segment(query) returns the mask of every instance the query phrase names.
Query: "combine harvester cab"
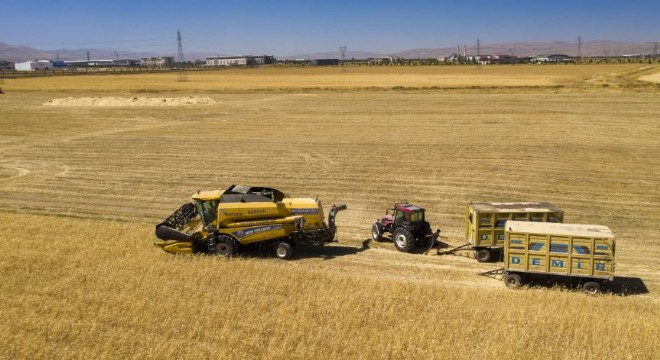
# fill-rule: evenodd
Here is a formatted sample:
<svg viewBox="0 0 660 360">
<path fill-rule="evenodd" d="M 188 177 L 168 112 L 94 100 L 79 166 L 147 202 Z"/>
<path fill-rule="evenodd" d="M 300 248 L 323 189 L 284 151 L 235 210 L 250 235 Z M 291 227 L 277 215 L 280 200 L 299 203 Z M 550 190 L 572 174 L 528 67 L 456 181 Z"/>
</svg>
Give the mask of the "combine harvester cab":
<svg viewBox="0 0 660 360">
<path fill-rule="evenodd" d="M 274 245 L 276 256 L 287 260 L 292 254 L 292 246 L 297 242 L 305 242 L 320 245 L 334 241 L 336 230 L 335 218 L 338 211 L 347 209 L 345 204 L 333 205 L 330 209 L 326 224 L 321 202 L 317 199 L 301 198 L 292 198 L 280 191 L 272 188 L 233 185 L 226 190 L 200 191 L 192 196 L 192 202 L 184 205 L 162 222 L 156 226 L 156 236 L 161 240 L 154 243 L 167 252 L 178 254 L 207 253 L 231 256 L 241 249 L 253 246 Z"/>
<path fill-rule="evenodd" d="M 615 238 L 609 227 L 600 225 L 541 223 L 514 221 L 507 221 L 504 246 L 504 281 L 507 287 L 517 288 L 524 284 L 528 277 L 539 275 L 556 280 L 573 278 L 578 280 L 585 292 L 594 295 L 601 292 L 603 283 L 614 279 L 615 261 Z"/>
<path fill-rule="evenodd" d="M 482 262 L 488 262 L 496 258 L 492 255 L 503 248 L 505 239 L 505 223 L 510 220 L 519 221 L 563 223 L 563 211 L 552 204 L 547 202 L 474 202 L 468 204 L 465 221 L 466 225 L 466 236 L 467 244 L 458 248 L 468 246 L 474 250 L 477 261 Z"/>
</svg>

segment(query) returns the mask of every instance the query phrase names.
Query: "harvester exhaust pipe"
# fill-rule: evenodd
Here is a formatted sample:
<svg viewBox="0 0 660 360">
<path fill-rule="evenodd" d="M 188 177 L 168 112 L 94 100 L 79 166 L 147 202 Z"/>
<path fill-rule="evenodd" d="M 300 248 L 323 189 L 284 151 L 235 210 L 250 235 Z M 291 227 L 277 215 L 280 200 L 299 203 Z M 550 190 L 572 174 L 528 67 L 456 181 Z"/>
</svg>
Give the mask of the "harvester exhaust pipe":
<svg viewBox="0 0 660 360">
<path fill-rule="evenodd" d="M 347 209 L 347 205 L 345 204 L 341 204 L 337 205 L 333 205 L 330 210 L 328 216 L 328 225 L 329 231 L 328 242 L 332 242 L 334 239 L 336 232 L 336 227 L 335 220 L 336 216 L 339 211 L 342 211 Z"/>
</svg>

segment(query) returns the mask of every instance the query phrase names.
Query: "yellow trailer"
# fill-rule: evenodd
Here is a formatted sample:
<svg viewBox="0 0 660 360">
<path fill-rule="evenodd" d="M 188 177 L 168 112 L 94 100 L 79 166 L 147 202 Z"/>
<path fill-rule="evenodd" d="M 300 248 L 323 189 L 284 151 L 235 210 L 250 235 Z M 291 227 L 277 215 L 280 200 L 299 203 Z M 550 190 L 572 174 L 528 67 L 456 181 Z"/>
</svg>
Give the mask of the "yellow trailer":
<svg viewBox="0 0 660 360">
<path fill-rule="evenodd" d="M 502 248 L 504 244 L 505 224 L 507 220 L 563 223 L 563 211 L 552 204 L 547 202 L 472 202 L 467 205 L 466 220 L 466 239 L 468 243 L 475 252 L 476 259 L 480 262 L 489 262 L 493 257 L 493 250 Z"/>
<path fill-rule="evenodd" d="M 579 278 L 584 290 L 592 294 L 596 294 L 601 291 L 601 282 L 614 279 L 615 259 L 615 241 L 613 233 L 607 226 L 597 225 L 541 223 L 519 221 L 507 221 L 505 226 L 504 257 L 504 280 L 506 285 L 513 288 L 520 287 L 527 276 L 534 274 Z"/>
</svg>

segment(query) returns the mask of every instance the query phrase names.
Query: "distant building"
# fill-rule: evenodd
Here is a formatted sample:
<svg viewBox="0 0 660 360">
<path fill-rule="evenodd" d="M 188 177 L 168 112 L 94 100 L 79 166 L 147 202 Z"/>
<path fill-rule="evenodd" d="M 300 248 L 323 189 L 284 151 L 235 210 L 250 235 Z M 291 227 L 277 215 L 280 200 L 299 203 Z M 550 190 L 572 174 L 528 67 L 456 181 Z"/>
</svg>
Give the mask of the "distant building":
<svg viewBox="0 0 660 360">
<path fill-rule="evenodd" d="M 570 57 L 568 55 L 560 54 L 555 54 L 553 55 L 549 55 L 548 58 L 548 62 L 568 62 L 572 61 Z"/>
<path fill-rule="evenodd" d="M 140 65 L 141 61 L 140 60 L 124 59 L 120 59 L 118 60 L 113 60 L 112 63 L 115 66 L 133 66 Z"/>
<path fill-rule="evenodd" d="M 222 56 L 206 58 L 205 65 L 208 66 L 254 66 L 267 64 L 271 64 L 275 63 L 275 58 L 272 56 L 263 55 L 265 56 Z"/>
<path fill-rule="evenodd" d="M 340 62 L 340 60 L 338 59 L 315 59 L 317 60 L 312 60 L 312 65 L 319 66 L 338 66 Z"/>
<path fill-rule="evenodd" d="M 248 57 L 244 56 L 236 57 L 232 57 L 229 56 L 225 57 L 216 57 L 206 58 L 205 66 L 246 66 L 247 64 Z"/>
<path fill-rule="evenodd" d="M 63 62 L 67 65 L 65 66 L 80 67 L 104 66 L 112 66 L 113 64 L 113 60 L 73 60 L 71 61 L 65 61 Z"/>
<path fill-rule="evenodd" d="M 35 60 L 31 61 L 21 62 L 14 64 L 15 70 L 20 71 L 26 71 L 45 70 L 53 68 L 53 66 L 50 60 Z"/>
<path fill-rule="evenodd" d="M 548 56 L 533 56 L 530 58 L 530 62 L 536 63 L 540 63 L 549 62 L 549 60 Z"/>
<path fill-rule="evenodd" d="M 142 58 L 140 62 L 141 67 L 142 66 L 149 67 L 155 67 L 170 66 L 174 64 L 174 57 L 152 57 L 150 58 Z"/>
</svg>

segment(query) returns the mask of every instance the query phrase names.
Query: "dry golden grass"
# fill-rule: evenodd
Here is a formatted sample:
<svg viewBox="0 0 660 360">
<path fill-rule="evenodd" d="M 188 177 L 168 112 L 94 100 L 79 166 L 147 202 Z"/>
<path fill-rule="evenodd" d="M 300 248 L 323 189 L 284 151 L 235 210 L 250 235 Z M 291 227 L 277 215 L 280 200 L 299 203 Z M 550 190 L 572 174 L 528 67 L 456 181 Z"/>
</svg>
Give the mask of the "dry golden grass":
<svg viewBox="0 0 660 360">
<path fill-rule="evenodd" d="M 644 85 L 633 78 L 659 69 L 624 66 L 499 67 L 491 68 L 367 68 L 367 80 L 351 69 L 255 69 L 192 74 L 188 83 L 175 83 L 176 75 L 150 75 L 149 82 L 121 75 L 8 80 L 0 97 L 0 358 L 655 358 L 660 354 L 660 112 L 658 85 Z M 499 264 L 481 264 L 468 257 L 396 253 L 391 244 L 370 244 L 364 248 L 371 222 L 394 200 L 406 199 L 427 207 L 433 227 L 440 227 L 451 244 L 461 244 L 464 206 L 468 201 L 551 201 L 566 211 L 566 222 L 607 224 L 617 233 L 617 275 L 614 294 L 590 297 L 578 292 L 542 286 L 511 292 L 498 280 L 476 275 Z M 196 189 L 218 188 L 234 182 L 274 186 L 296 196 L 319 196 L 326 203 L 347 202 L 350 209 L 339 214 L 339 245 L 302 248 L 296 259 L 287 263 L 257 251 L 231 261 L 207 256 L 170 256 L 151 245 L 154 223 L 170 213 Z M 48 99 L 112 93 L 113 96 L 130 96 L 152 84 L 151 89 L 162 94 L 170 87 L 208 97 L 220 102 L 211 106 L 102 108 L 42 106 Z M 437 77 L 465 76 L 465 82 L 485 87 L 470 91 L 439 89 L 410 74 L 438 71 Z M 618 287 L 643 283 L 649 291 L 619 296 Z M 485 85 L 504 75 L 507 83 L 520 75 L 522 83 L 507 88 Z M 379 91 L 398 87 L 425 88 L 423 91 Z M 258 72 L 265 72 L 264 85 L 258 85 Z M 193 75 L 209 77 L 198 83 Z"/>
<path fill-rule="evenodd" d="M 445 260 L 438 257 L 406 255 L 384 250 L 368 250 L 355 255 L 353 246 L 327 247 L 322 253 L 336 258 L 322 259 L 314 249 L 308 249 L 303 260 L 284 262 L 271 257 L 224 259 L 209 257 L 170 256 L 147 245 L 153 227 L 146 225 L 45 216 L 0 214 L 3 233 L 18 234 L 30 228 L 29 236 L 5 239 L 0 245 L 3 256 L 0 267 L 5 278 L 1 285 L 4 300 L 0 312 L 3 319 L 1 356 L 5 358 L 330 358 L 579 358 L 653 359 L 657 354 L 658 303 L 642 297 L 592 296 L 556 290 L 511 291 L 487 284 L 494 280 L 486 279 L 468 286 L 452 279 L 453 273 L 442 268 Z M 353 261 L 361 262 L 361 268 L 350 269 Z"/>
<path fill-rule="evenodd" d="M 343 71 L 336 67 L 320 68 L 316 67 L 235 69 L 208 71 L 190 71 L 188 82 L 176 82 L 176 73 L 82 76 L 59 76 L 44 78 L 8 79 L 6 87 L 11 91 L 106 92 L 136 92 L 140 93 L 175 92 L 225 92 L 286 91 L 290 92 L 413 89 L 458 89 L 471 88 L 560 87 L 572 85 L 576 82 L 616 74 L 624 74 L 654 67 L 635 64 L 609 64 L 585 66 L 563 65 L 471 66 L 364 67 L 350 67 Z"/>
</svg>

